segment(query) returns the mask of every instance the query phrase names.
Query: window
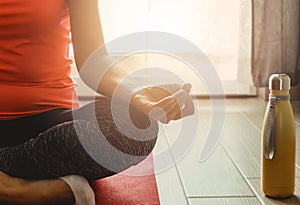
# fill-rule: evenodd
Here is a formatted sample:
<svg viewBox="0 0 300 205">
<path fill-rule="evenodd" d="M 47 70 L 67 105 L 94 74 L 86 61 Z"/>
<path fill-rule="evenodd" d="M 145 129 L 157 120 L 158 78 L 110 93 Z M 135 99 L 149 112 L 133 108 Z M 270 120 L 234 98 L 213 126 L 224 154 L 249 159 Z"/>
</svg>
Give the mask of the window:
<svg viewBox="0 0 300 205">
<path fill-rule="evenodd" d="M 184 0 L 186 1 L 178 0 L 99 0 L 99 6 L 105 41 L 108 42 L 123 35 L 140 31 L 160 31 L 172 33 L 180 36 L 192 42 L 196 45 L 206 54 L 213 64 L 219 76 L 223 83 L 226 94 L 252 94 L 256 92 L 250 85 L 237 83 L 237 79 L 240 77 L 238 71 L 244 68 L 250 70 L 251 20 L 250 1 L 246 0 Z M 203 89 L 197 89 L 199 80 L 195 78 L 192 73 L 176 70 L 194 84 L 195 92 L 199 94 L 204 93 Z M 160 55 L 161 64 L 166 65 L 163 58 Z M 117 55 L 123 51 L 118 51 L 113 55 Z M 140 57 L 149 60 L 145 55 Z M 170 62 L 170 58 L 164 59 Z M 135 59 L 139 57 L 133 56 Z"/>
</svg>

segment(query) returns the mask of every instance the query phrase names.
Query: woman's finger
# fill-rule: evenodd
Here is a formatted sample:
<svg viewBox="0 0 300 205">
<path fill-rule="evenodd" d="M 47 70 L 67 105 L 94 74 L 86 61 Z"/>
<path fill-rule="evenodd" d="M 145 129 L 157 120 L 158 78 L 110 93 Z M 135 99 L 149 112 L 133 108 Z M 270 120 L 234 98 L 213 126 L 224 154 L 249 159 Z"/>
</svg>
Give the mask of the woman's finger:
<svg viewBox="0 0 300 205">
<path fill-rule="evenodd" d="M 184 90 L 181 90 L 172 95 L 175 97 L 178 104 L 181 110 L 182 108 L 183 110 L 185 103 L 185 101 L 189 98 L 189 94 Z"/>
<path fill-rule="evenodd" d="M 192 87 L 190 83 L 187 83 L 182 86 L 182 90 L 187 91 L 185 92 L 189 93 Z"/>
<path fill-rule="evenodd" d="M 164 122 L 164 123 L 168 123 L 170 121 L 175 119 L 175 115 L 176 116 L 181 113 L 181 111 L 179 107 L 177 102 L 174 100 L 175 101 L 171 104 L 170 104 L 166 107 L 164 109 L 165 112 L 164 119 L 162 118 Z"/>
<path fill-rule="evenodd" d="M 183 108 L 179 114 L 175 116 L 175 120 L 177 120 L 187 116 L 193 115 L 195 111 L 194 109 L 194 105 L 193 100 L 191 96 L 189 96 L 186 100 Z"/>
<path fill-rule="evenodd" d="M 170 112 L 171 113 L 175 111 L 180 112 L 178 104 L 173 96 L 169 96 L 161 100 L 154 105 L 152 107 L 150 112 L 151 112 L 152 117 L 164 123 L 168 121 L 169 121 L 170 116 Z"/>
<path fill-rule="evenodd" d="M 187 83 L 182 85 L 176 84 L 169 84 L 162 86 L 165 89 L 170 91 L 170 90 L 174 91 L 176 90 L 178 91 L 172 94 L 174 95 L 169 95 L 161 99 L 157 102 L 152 102 L 149 109 L 149 106 L 148 108 L 149 115 L 151 112 L 151 118 L 158 120 L 163 123 L 167 123 L 171 120 L 179 119 L 184 116 L 191 115 L 194 111 L 193 103 L 191 97 L 188 93 L 189 93 L 191 89 L 191 85 Z"/>
<path fill-rule="evenodd" d="M 165 114 L 163 118 L 167 118 L 167 122 L 171 121 L 169 120 L 174 120 L 182 118 L 183 116 L 187 116 L 193 114 L 194 110 L 192 99 L 190 95 L 185 91 L 190 91 L 190 85 L 186 84 L 186 87 L 183 87 L 183 89 L 175 93 L 173 96 L 169 96 L 160 101 L 157 105 L 159 107 L 163 108 L 166 113 Z M 172 102 L 173 106 L 169 106 Z M 169 107 L 169 109 L 166 108 Z"/>
</svg>

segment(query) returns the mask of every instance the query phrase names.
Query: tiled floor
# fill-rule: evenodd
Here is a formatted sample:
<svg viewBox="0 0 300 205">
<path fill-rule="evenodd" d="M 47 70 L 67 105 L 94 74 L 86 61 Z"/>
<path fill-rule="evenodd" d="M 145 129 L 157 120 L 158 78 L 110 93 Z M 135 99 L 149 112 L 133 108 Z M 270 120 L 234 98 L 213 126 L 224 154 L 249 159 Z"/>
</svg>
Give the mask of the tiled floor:
<svg viewBox="0 0 300 205">
<path fill-rule="evenodd" d="M 154 157 L 155 167 L 157 172 L 156 176 L 161 204 L 166 205 L 183 205 L 187 204 L 198 205 L 220 205 L 257 205 L 261 204 L 270 205 L 286 204 L 295 205 L 300 204 L 300 178 L 296 179 L 296 188 L 295 195 L 291 198 L 283 200 L 275 200 L 265 197 L 261 191 L 260 184 L 261 129 L 266 105 L 264 101 L 254 98 L 245 98 L 241 99 L 228 99 L 226 102 L 226 116 L 221 140 L 217 147 L 209 159 L 203 162 L 199 162 L 200 151 L 210 129 L 214 129 L 214 123 L 212 123 L 212 110 L 210 100 L 198 100 L 197 103 L 199 107 L 199 125 L 196 134 L 196 140 L 183 158 L 170 168 L 163 170 L 164 165 L 178 157 L 177 148 L 168 149 L 168 147 L 175 147 L 176 141 L 180 131 L 184 125 L 183 121 L 174 122 L 164 127 L 160 133 L 158 144 L 154 152 Z M 293 102 L 293 107 L 295 115 L 297 131 L 297 161 L 296 176 L 300 177 L 300 102 Z"/>
</svg>

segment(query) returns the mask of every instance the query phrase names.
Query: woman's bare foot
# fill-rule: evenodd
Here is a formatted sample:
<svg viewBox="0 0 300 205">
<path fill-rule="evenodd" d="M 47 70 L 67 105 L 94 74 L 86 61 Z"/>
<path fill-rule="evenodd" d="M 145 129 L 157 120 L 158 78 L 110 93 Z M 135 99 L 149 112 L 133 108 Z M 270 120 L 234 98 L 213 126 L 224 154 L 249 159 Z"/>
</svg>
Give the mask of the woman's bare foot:
<svg viewBox="0 0 300 205">
<path fill-rule="evenodd" d="M 33 181 L 12 177 L 0 171 L 0 203 L 12 204 L 33 205 L 58 205 L 62 204 L 63 205 L 74 204 L 75 199 L 74 198 L 72 191 L 68 185 L 64 181 L 60 179 L 46 180 L 35 180 Z"/>
</svg>

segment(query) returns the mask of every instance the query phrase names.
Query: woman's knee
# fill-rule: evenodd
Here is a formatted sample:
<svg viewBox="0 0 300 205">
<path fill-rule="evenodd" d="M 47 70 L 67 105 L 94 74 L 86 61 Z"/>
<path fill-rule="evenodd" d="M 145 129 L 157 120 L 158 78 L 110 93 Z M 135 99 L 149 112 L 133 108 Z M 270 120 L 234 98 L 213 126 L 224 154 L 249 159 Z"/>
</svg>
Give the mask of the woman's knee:
<svg viewBox="0 0 300 205">
<path fill-rule="evenodd" d="M 88 146 L 92 146 L 90 150 L 94 150 L 93 156 L 99 157 L 98 163 L 106 167 L 116 167 L 116 171 L 112 168 L 114 172 L 118 172 L 138 163 L 151 153 L 156 144 L 158 131 L 158 123 L 155 121 L 150 119 L 145 115 L 134 108 L 127 109 L 123 106 L 112 106 L 110 100 L 106 98 L 101 98 L 101 99 L 85 106 L 79 109 L 77 114 L 80 118 L 90 122 L 98 129 L 98 137 L 92 136 L 88 136 L 86 140 L 90 141 Z M 98 146 L 100 150 L 95 149 Z M 83 144 L 87 144 L 85 141 Z"/>
<path fill-rule="evenodd" d="M 93 123 L 98 126 L 99 130 L 105 137 L 108 142 L 117 149 L 123 152 L 128 154 L 139 155 L 144 155 L 149 154 L 152 150 L 155 144 L 158 131 L 158 126 L 156 121 L 151 120 L 137 109 L 120 105 L 117 106 L 112 104 L 108 98 L 102 97 L 96 101 L 86 105 L 79 109 L 74 113 L 75 119 L 85 120 Z"/>
</svg>

